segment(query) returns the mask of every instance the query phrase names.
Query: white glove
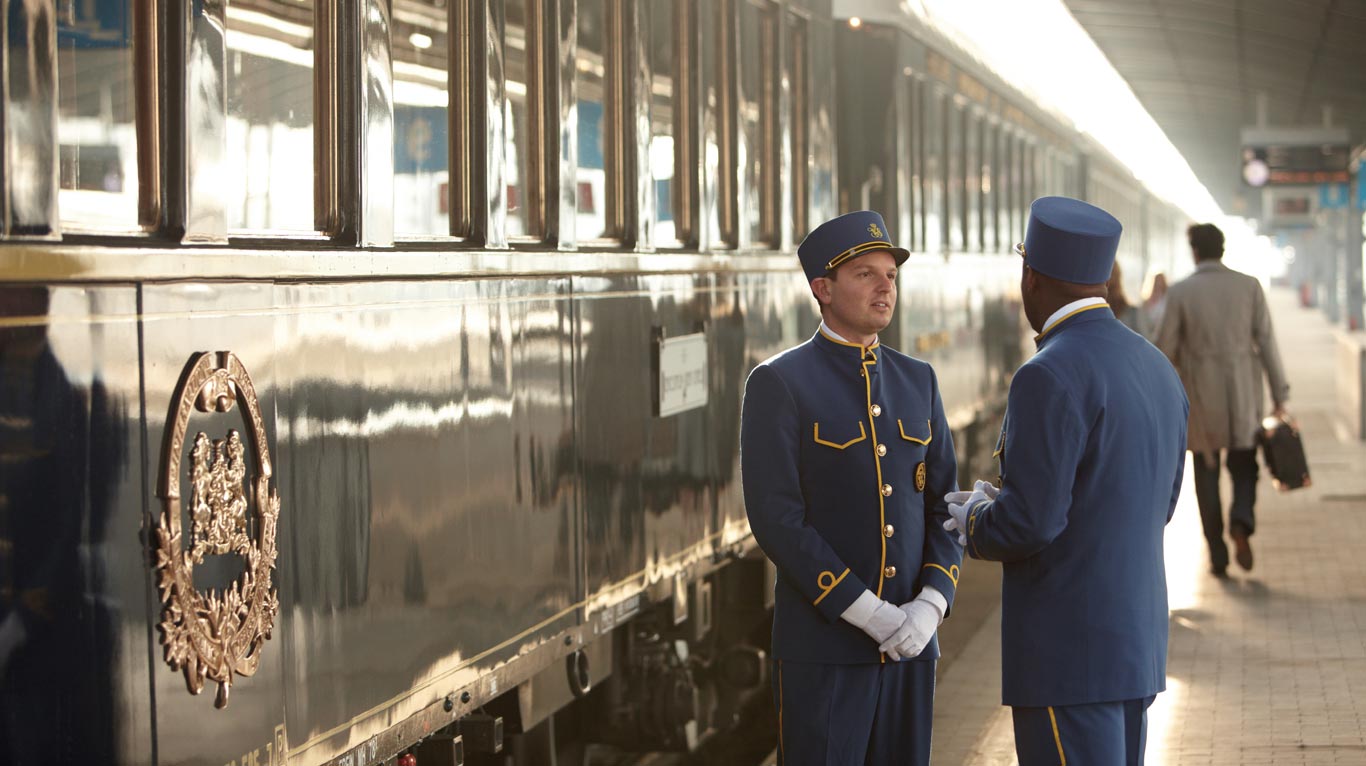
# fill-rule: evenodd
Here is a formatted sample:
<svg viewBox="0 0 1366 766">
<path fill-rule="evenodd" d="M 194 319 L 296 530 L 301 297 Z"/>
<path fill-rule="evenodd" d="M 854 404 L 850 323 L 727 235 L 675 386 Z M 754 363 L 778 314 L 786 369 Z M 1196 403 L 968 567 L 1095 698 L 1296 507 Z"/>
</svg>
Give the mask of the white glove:
<svg viewBox="0 0 1366 766">
<path fill-rule="evenodd" d="M 846 616 L 846 621 L 862 630 L 877 643 L 882 643 L 895 634 L 903 625 L 907 618 L 907 614 L 893 604 L 879 599 L 878 604 L 865 621 L 855 621 Z"/>
<path fill-rule="evenodd" d="M 944 615 L 937 605 L 922 596 L 900 606 L 900 610 L 905 613 L 906 621 L 897 632 L 879 646 L 879 650 L 895 661 L 902 659 L 910 659 L 919 655 L 932 639 Z"/>
<path fill-rule="evenodd" d="M 967 517 L 971 510 L 980 502 L 993 500 L 999 495 L 999 489 L 989 482 L 977 480 L 972 491 L 962 491 L 945 494 L 945 499 L 949 504 L 948 508 L 951 518 L 943 523 L 943 529 L 951 532 L 955 530 L 959 532 L 958 541 L 960 545 L 966 545 Z"/>
</svg>

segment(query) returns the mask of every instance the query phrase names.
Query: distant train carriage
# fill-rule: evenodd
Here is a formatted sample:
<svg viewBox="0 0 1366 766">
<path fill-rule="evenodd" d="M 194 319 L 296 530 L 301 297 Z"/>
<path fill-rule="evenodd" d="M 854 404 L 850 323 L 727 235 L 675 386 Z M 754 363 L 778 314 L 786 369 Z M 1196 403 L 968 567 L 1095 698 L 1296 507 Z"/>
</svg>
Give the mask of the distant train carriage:
<svg viewBox="0 0 1366 766">
<path fill-rule="evenodd" d="M 1021 238 L 1029 199 L 1048 192 L 1092 196 L 1126 223 L 1124 263 L 1135 279 L 1173 257 L 1178 217 L 1085 139 L 911 17 L 825 0 L 405 0 L 112 3 L 11 3 L 4 46 L 0 326 L 0 752 L 7 763 L 341 764 L 577 761 L 591 742 L 645 750 L 697 750 L 767 699 L 765 648 L 774 574 L 750 536 L 737 482 L 740 391 L 751 366 L 812 333 L 816 310 L 793 253 L 808 228 L 849 208 L 876 207 L 915 254 L 901 273 L 902 306 L 884 341 L 935 363 L 967 477 L 988 454 L 1011 373 L 1028 352 L 1009 246 Z"/>
</svg>

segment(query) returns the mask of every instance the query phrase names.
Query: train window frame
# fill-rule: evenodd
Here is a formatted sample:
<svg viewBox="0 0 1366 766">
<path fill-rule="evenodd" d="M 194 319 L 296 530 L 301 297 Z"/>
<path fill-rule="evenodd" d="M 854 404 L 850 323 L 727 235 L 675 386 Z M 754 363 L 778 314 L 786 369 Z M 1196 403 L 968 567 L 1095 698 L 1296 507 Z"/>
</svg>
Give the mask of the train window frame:
<svg viewBox="0 0 1366 766">
<path fill-rule="evenodd" d="M 736 97 L 733 101 L 736 149 L 733 155 L 738 182 L 736 192 L 747 198 L 757 190 L 757 219 L 750 220 L 745 202 L 738 195 L 734 202 L 738 248 L 748 250 L 775 250 L 781 245 L 781 204 L 779 162 L 782 149 L 779 123 L 779 93 L 782 62 L 781 51 L 781 7 L 771 0 L 738 0 L 735 78 Z M 748 126 L 741 112 L 757 106 L 757 116 Z M 747 165 L 741 166 L 739 149 L 743 144 L 746 158 L 753 158 Z M 751 30 L 758 37 L 751 46 L 746 36 Z M 747 24 L 753 22 L 754 30 L 747 29 Z M 752 86 L 755 92 L 749 94 L 747 85 Z M 752 137 L 756 146 L 748 145 Z"/>
<path fill-rule="evenodd" d="M 784 30 L 788 39 L 787 52 L 784 57 L 784 66 L 788 81 L 789 161 L 790 229 L 793 238 L 803 236 L 808 229 L 810 219 L 811 201 L 810 174 L 811 94 L 810 17 L 789 9 L 784 12 Z"/>
<path fill-rule="evenodd" d="M 697 174 L 688 170 L 693 167 L 697 157 L 695 124 L 697 103 L 696 46 L 697 12 L 695 4 L 686 0 L 664 0 L 641 8 L 641 41 L 651 83 L 648 93 L 642 94 L 650 123 L 648 162 L 642 173 L 642 182 L 648 185 L 651 197 L 649 245 L 653 248 L 674 251 L 687 250 L 696 243 L 696 224 Z M 655 111 L 660 102 L 655 90 L 657 45 L 655 38 L 661 18 L 666 22 L 664 31 L 673 50 L 668 73 L 671 91 L 668 96 L 672 170 L 667 180 L 669 209 L 674 235 L 668 238 L 660 236 L 661 224 L 665 219 L 660 207 L 657 188 L 661 181 L 656 175 L 654 144 L 661 122 L 657 121 Z"/>
<path fill-rule="evenodd" d="M 909 202 L 912 229 L 907 236 L 911 249 L 919 252 L 926 250 L 924 180 L 924 149 L 925 137 L 924 92 L 927 86 L 923 78 L 913 72 L 908 78 L 907 88 L 910 113 L 907 123 L 910 143 Z"/>
<path fill-rule="evenodd" d="M 945 190 L 946 206 L 945 224 L 948 232 L 947 247 L 952 252 L 962 252 L 966 250 L 967 240 L 965 149 L 966 102 L 961 95 L 953 94 L 946 100 L 945 121 L 945 164 L 946 186 Z"/>
<path fill-rule="evenodd" d="M 459 41 L 468 38 L 468 9 L 465 0 L 449 0 L 439 21 L 445 24 L 446 50 L 444 75 L 446 94 L 444 140 L 446 184 L 444 194 L 447 220 L 444 233 L 401 233 L 395 220 L 393 236 L 395 247 L 419 249 L 424 245 L 448 247 L 452 244 L 466 242 L 469 229 L 469 195 L 458 192 L 459 187 L 468 183 L 470 152 L 465 151 L 466 135 L 470 128 L 457 113 L 460 96 L 455 85 L 460 82 L 469 82 L 470 65 L 468 49 L 462 50 Z M 427 12 L 423 2 L 390 0 L 391 30 L 390 56 L 393 73 L 394 94 L 391 103 L 393 117 L 394 189 L 394 207 L 398 207 L 398 154 L 400 143 L 406 139 L 399 134 L 398 71 L 411 66 L 415 71 L 425 64 L 406 64 L 401 68 L 393 40 L 402 39 L 401 23 L 415 26 Z M 409 38 L 417 48 L 416 37 L 421 31 L 409 34 Z"/>
<path fill-rule="evenodd" d="M 128 94 L 133 111 L 130 123 L 134 137 L 132 165 L 136 174 L 132 181 L 136 186 L 130 219 L 126 223 L 102 226 L 66 216 L 61 199 L 69 189 L 61 182 L 67 167 L 64 156 L 62 104 L 72 89 L 62 85 L 64 57 L 73 57 L 78 47 L 63 47 L 61 39 L 67 14 L 60 14 L 54 25 L 57 44 L 46 61 L 35 61 L 37 69 L 51 67 L 50 77 L 45 79 L 55 91 L 54 118 L 50 124 L 52 160 L 56 163 L 58 178 L 51 188 L 48 233 L 71 243 L 95 242 L 113 238 L 124 242 L 153 237 L 160 233 L 166 208 L 160 170 L 165 141 L 160 134 L 159 116 L 167 107 L 165 91 L 159 87 L 161 72 L 157 51 L 162 45 L 158 32 L 162 10 L 154 4 L 125 0 L 129 71 Z M 6 216 L 0 227 L 4 237 L 21 238 L 43 233 L 21 224 L 18 231 L 10 231 L 11 216 Z M 29 125 L 30 134 L 44 131 L 48 124 Z M 85 144 L 70 146 L 119 148 L 117 144 Z M 9 144 L 12 127 L 6 127 L 3 142 Z M 78 70 L 71 75 L 82 80 L 91 78 Z M 121 177 L 122 185 L 129 179 Z"/>
<path fill-rule="evenodd" d="M 927 252 L 946 252 L 949 244 L 948 221 L 948 185 L 947 138 L 946 134 L 950 97 L 944 87 L 937 81 L 927 80 L 922 91 L 924 106 L 922 153 L 925 170 L 923 176 L 925 224 L 923 228 L 924 247 Z"/>
</svg>

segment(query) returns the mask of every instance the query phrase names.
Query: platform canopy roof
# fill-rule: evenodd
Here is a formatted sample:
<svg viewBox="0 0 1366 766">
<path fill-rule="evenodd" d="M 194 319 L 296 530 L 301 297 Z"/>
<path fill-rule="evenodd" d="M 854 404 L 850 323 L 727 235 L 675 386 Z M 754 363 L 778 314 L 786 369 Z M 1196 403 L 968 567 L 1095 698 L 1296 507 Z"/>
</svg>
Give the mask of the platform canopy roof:
<svg viewBox="0 0 1366 766">
<path fill-rule="evenodd" d="M 1323 125 L 1325 104 L 1330 107 L 1332 124 L 1347 127 L 1353 144 L 1366 143 L 1366 0 L 1064 0 L 1067 7 L 1113 64 L 1225 212 L 1236 215 L 1256 214 L 1256 191 L 1240 181 L 1240 129 L 1258 120 L 1258 94 L 1265 94 L 1267 124 L 1271 126 Z"/>
</svg>

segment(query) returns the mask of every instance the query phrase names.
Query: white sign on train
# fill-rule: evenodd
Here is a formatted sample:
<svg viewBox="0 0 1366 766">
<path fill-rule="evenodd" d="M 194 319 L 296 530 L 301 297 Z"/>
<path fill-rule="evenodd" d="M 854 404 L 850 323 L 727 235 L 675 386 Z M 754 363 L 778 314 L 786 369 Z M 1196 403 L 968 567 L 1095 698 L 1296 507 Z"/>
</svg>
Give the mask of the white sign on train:
<svg viewBox="0 0 1366 766">
<path fill-rule="evenodd" d="M 705 406 L 708 401 L 708 371 L 707 348 L 705 333 L 695 333 L 660 340 L 659 357 L 659 417 L 665 417 Z"/>
</svg>

